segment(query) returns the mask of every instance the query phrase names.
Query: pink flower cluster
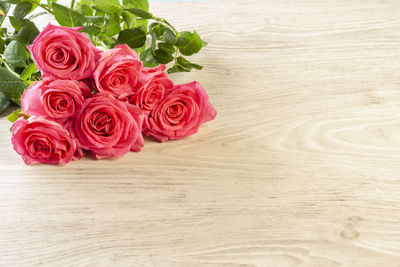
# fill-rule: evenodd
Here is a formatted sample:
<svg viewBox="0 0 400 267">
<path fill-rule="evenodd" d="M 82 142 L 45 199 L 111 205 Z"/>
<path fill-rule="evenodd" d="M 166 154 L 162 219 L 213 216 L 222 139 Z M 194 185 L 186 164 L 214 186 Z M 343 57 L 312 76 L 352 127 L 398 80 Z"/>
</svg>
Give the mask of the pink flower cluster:
<svg viewBox="0 0 400 267">
<path fill-rule="evenodd" d="M 48 25 L 40 34 L 29 48 L 38 68 L 42 73 L 43 80 L 36 82 L 25 91 L 21 99 L 21 107 L 24 114 L 32 116 L 28 119 L 20 118 L 12 125 L 12 141 L 15 151 L 21 155 L 26 164 L 46 163 L 51 164 L 64 164 L 82 157 L 88 152 L 98 159 L 121 156 L 129 151 L 140 151 L 144 145 L 142 133 L 153 137 L 162 142 L 172 139 L 179 139 L 196 133 L 201 124 L 214 119 L 217 113 L 211 104 L 207 94 L 197 81 L 175 86 L 166 73 L 164 64 L 154 68 L 145 68 L 139 59 L 137 53 L 126 45 L 118 45 L 113 49 L 103 52 L 97 49 L 86 35 L 79 32 L 82 28 L 72 28 Z"/>
</svg>

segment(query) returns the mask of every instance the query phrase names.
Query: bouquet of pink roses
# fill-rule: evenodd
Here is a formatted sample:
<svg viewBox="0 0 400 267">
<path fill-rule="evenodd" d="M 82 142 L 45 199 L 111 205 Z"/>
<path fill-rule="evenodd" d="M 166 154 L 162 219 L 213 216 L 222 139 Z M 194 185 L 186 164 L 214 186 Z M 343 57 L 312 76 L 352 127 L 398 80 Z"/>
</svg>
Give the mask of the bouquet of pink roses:
<svg viewBox="0 0 400 267">
<path fill-rule="evenodd" d="M 48 25 L 40 34 L 29 48 L 37 67 L 42 72 L 42 80 L 36 82 L 26 89 L 21 98 L 22 115 L 12 126 L 12 141 L 15 151 L 21 155 L 26 164 L 44 163 L 53 164 L 65 163 L 82 158 L 87 152 L 99 159 L 121 156 L 130 151 L 139 152 L 144 145 L 143 133 L 162 142 L 173 139 L 179 139 L 196 133 L 200 125 L 215 118 L 216 113 L 199 81 L 175 86 L 165 71 L 164 64 L 151 69 L 144 67 L 136 52 L 127 45 L 118 45 L 112 49 L 105 51 L 98 50 L 86 35 L 80 32 L 81 27 L 72 28 L 52 25 Z"/>
</svg>

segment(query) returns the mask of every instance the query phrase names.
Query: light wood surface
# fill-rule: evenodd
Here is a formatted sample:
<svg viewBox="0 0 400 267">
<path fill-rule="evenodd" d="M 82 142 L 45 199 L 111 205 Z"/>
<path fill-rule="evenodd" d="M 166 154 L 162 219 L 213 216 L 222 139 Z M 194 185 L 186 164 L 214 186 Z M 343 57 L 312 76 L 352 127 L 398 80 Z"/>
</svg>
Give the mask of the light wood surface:
<svg viewBox="0 0 400 267">
<path fill-rule="evenodd" d="M 193 60 L 206 66 L 203 71 L 173 75 L 177 83 L 199 80 L 206 89 L 219 113 L 216 120 L 203 126 L 197 135 L 179 141 L 160 144 L 147 139 L 142 153 L 131 153 L 119 159 L 98 161 L 86 159 L 61 167 L 45 166 L 26 166 L 12 149 L 7 118 L 0 118 L 0 265 L 9 266 L 186 266 L 241 266 L 387 266 L 400 266 L 400 2 L 396 0 L 246 0 L 185 3 L 152 3 L 152 11 L 167 18 L 181 30 L 196 28 L 210 45 Z"/>
</svg>

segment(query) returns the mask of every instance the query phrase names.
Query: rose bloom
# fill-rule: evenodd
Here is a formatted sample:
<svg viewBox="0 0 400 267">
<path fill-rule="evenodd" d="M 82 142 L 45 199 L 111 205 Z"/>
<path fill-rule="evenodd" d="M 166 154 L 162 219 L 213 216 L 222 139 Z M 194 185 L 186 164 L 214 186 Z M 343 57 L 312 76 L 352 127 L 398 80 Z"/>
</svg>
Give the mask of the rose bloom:
<svg viewBox="0 0 400 267">
<path fill-rule="evenodd" d="M 136 105 L 142 109 L 145 115 L 149 115 L 154 108 L 165 95 L 167 91 L 173 89 L 173 83 L 165 71 L 166 65 L 160 65 L 155 68 L 144 68 L 140 76 L 138 84 L 136 93 L 129 98 L 129 102 Z"/>
<path fill-rule="evenodd" d="M 99 93 L 90 98 L 86 99 L 83 104 L 83 108 L 72 126 L 79 144 L 83 149 L 90 150 L 93 155 L 98 159 L 121 156 L 129 151 L 140 151 L 144 144 L 142 133 L 143 113 L 138 107 L 125 102 L 118 101 L 114 97 Z"/>
<path fill-rule="evenodd" d="M 24 113 L 30 115 L 46 117 L 54 119 L 58 121 L 64 121 L 74 117 L 78 114 L 82 107 L 84 98 L 83 96 L 83 92 L 87 93 L 88 87 L 84 84 L 71 80 L 57 80 L 45 79 L 35 83 L 28 88 L 21 97 L 21 108 Z"/>
<path fill-rule="evenodd" d="M 167 95 L 151 113 L 148 122 L 148 128 L 144 130 L 144 134 L 152 136 L 162 142 L 172 139 L 180 139 L 184 137 L 189 136 L 197 132 L 199 127 L 201 124 L 214 119 L 217 113 L 213 106 L 211 104 L 208 96 L 202 87 L 199 82 L 194 81 L 190 83 L 176 86 L 166 94 Z"/>
<path fill-rule="evenodd" d="M 79 80 L 87 78 L 91 76 L 95 70 L 100 51 L 94 46 L 90 40 L 84 33 L 80 33 L 81 27 L 72 28 L 68 27 L 56 26 L 49 24 L 39 35 L 34 41 L 32 45 L 28 47 L 39 70 L 41 70 L 44 77 L 52 77 L 60 79 L 66 79 Z"/>
<path fill-rule="evenodd" d="M 113 49 L 102 52 L 98 65 L 93 75 L 94 81 L 99 92 L 109 94 L 117 98 L 123 98 L 134 93 L 139 76 L 142 70 L 142 63 L 138 58 L 137 53 L 125 44 L 123 45 L 118 45 Z"/>
<path fill-rule="evenodd" d="M 23 118 L 18 119 L 12 126 L 12 143 L 16 152 L 20 155 L 26 164 L 32 164 L 43 163 L 56 165 L 61 163 L 64 164 L 69 162 L 74 158 L 74 154 L 76 150 L 76 144 L 75 140 L 71 138 L 67 130 L 65 129 L 59 124 L 53 121 L 35 117 L 32 117 L 27 120 Z"/>
</svg>

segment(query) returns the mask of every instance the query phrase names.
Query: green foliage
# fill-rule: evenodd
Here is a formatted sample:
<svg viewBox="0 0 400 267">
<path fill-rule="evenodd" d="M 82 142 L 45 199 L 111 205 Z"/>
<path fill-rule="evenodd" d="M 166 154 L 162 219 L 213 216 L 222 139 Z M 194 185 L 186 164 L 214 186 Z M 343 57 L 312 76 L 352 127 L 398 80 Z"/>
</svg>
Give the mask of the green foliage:
<svg viewBox="0 0 400 267">
<path fill-rule="evenodd" d="M 200 51 L 200 50 L 203 46 L 203 42 L 199 36 L 196 32 L 192 33 L 186 31 L 179 33 L 179 39 L 178 37 L 177 43 L 179 50 L 183 55 L 188 56 L 192 55 Z"/>
<path fill-rule="evenodd" d="M 176 34 L 171 30 L 167 28 L 165 31 L 164 38 L 165 42 L 169 44 L 175 45 L 176 43 Z"/>
<path fill-rule="evenodd" d="M 149 29 L 157 35 L 155 36 L 159 38 L 165 33 L 166 29 L 165 26 L 160 23 L 155 22 L 153 23 L 149 26 Z"/>
<path fill-rule="evenodd" d="M 121 20 L 119 15 L 113 14 L 115 15 L 111 15 L 105 24 L 104 28 L 103 29 L 104 34 L 111 37 L 116 35 L 120 33 L 121 31 Z"/>
<path fill-rule="evenodd" d="M 149 9 L 149 5 L 148 0 L 123 0 L 123 6 L 127 7 L 128 8 L 136 8 L 146 11 L 150 10 Z"/>
<path fill-rule="evenodd" d="M 113 14 L 117 13 L 121 11 L 121 6 L 119 2 L 119 0 L 94 0 L 93 2 L 95 7 L 105 13 L 109 14 Z"/>
<path fill-rule="evenodd" d="M 137 48 L 141 47 L 145 44 L 146 38 L 146 33 L 142 30 L 139 28 L 135 28 L 131 29 L 128 29 L 122 30 L 119 34 L 117 41 L 117 44 L 126 44 L 130 46 L 132 48 Z"/>
<path fill-rule="evenodd" d="M 80 6 L 80 10 L 83 15 L 88 16 L 92 16 L 94 12 L 94 11 L 89 5 L 83 4 L 81 5 Z"/>
<path fill-rule="evenodd" d="M 102 16 L 85 16 L 86 25 L 90 25 L 93 24 L 98 25 L 100 26 L 104 24 L 105 18 Z"/>
<path fill-rule="evenodd" d="M 17 4 L 13 12 L 13 15 L 15 19 L 20 20 L 24 19 L 27 14 L 31 12 L 34 8 L 33 4 L 29 2 L 19 2 L 21 3 Z"/>
<path fill-rule="evenodd" d="M 165 51 L 166 50 L 156 49 L 158 50 L 154 50 L 153 53 L 154 58 L 159 62 L 163 64 L 166 64 L 172 61 L 173 61 L 174 58 L 172 54 Z"/>
<path fill-rule="evenodd" d="M 9 19 L 11 24 L 16 31 L 20 31 L 21 28 L 24 23 L 26 23 L 27 20 L 18 20 L 12 16 L 9 16 Z"/>
<path fill-rule="evenodd" d="M 18 104 L 20 104 L 20 98 L 26 87 L 26 85 L 20 78 L 16 76 L 9 70 L 5 68 L 0 68 L 0 84 L 2 85 L 0 88 L 0 92 L 4 93 L 9 99 Z"/>
<path fill-rule="evenodd" d="M 166 43 L 158 43 L 158 47 L 159 49 L 164 51 L 169 54 L 173 54 L 175 51 L 175 49 L 173 45 Z"/>
<path fill-rule="evenodd" d="M 4 53 L 5 45 L 5 41 L 2 39 L 0 39 L 0 53 Z"/>
<path fill-rule="evenodd" d="M 152 14 L 144 10 L 137 8 L 133 8 L 131 9 L 127 9 L 125 10 L 135 15 L 136 16 L 140 17 L 144 19 L 152 19 L 155 17 Z"/>
<path fill-rule="evenodd" d="M 61 5 L 56 3 L 53 3 L 52 5 L 55 18 L 60 25 L 65 26 L 72 27 L 81 26 L 85 20 L 85 19 L 84 15 L 67 7 Z"/>
<path fill-rule="evenodd" d="M 145 50 L 140 54 L 140 58 L 143 63 L 145 67 L 154 67 L 158 65 L 158 61 L 154 58 L 151 47 L 150 48 Z"/>
<path fill-rule="evenodd" d="M 8 63 L 13 66 L 16 67 L 22 67 L 26 66 L 26 61 L 28 60 L 29 56 L 28 52 L 26 50 L 25 46 L 20 42 L 16 40 L 12 40 L 6 47 L 4 52 L 4 56 Z"/>
<path fill-rule="evenodd" d="M 11 3 L 4 2 L 0 2 L 0 12 L 1 16 L 5 17 L 5 16 L 8 12 L 9 10 L 11 5 L 9 4 Z"/>
<path fill-rule="evenodd" d="M 10 105 L 10 101 L 7 95 L 6 95 L 2 92 L 0 92 L 0 114 L 4 112 L 8 107 Z"/>
<path fill-rule="evenodd" d="M 101 32 L 101 28 L 99 26 L 93 25 L 89 25 L 87 26 L 83 26 L 82 32 L 88 33 L 90 35 L 96 35 L 100 33 Z"/>
<path fill-rule="evenodd" d="M 173 67 L 168 70 L 168 73 L 183 72 L 189 72 L 193 69 L 201 70 L 203 67 L 199 65 L 191 63 L 187 60 L 181 56 L 177 58 L 176 62 Z"/>
<path fill-rule="evenodd" d="M 34 40 L 39 34 L 40 33 L 38 29 L 35 24 L 30 21 L 26 21 L 28 22 L 24 23 L 20 30 L 18 34 L 15 35 L 15 38 L 21 42 L 22 44 L 27 45 L 31 44 Z"/>
<path fill-rule="evenodd" d="M 2 0 L 2 2 L 13 4 L 18 4 L 23 1 L 21 0 Z"/>
<path fill-rule="evenodd" d="M 122 0 L 122 4 L 117 0 L 81 0 L 76 2 L 72 0 L 70 5 L 66 6 L 60 4 L 55 0 L 40 1 L 36 0 L 0 0 L 0 114 L 6 109 L 11 101 L 19 104 L 20 97 L 27 86 L 40 78 L 40 74 L 27 48 L 40 33 L 34 22 L 35 18 L 44 14 L 53 14 L 59 25 L 71 27 L 82 26 L 82 32 L 86 33 L 95 45 L 109 50 L 118 44 L 126 44 L 137 51 L 145 67 L 152 67 L 162 64 L 171 64 L 168 73 L 191 71 L 193 69 L 201 69 L 202 67 L 189 61 L 181 56 L 190 56 L 200 51 L 206 44 L 196 32 L 178 31 L 166 20 L 150 13 L 148 0 Z M 1 28 L 7 16 L 13 29 Z M 30 13 L 36 8 L 42 9 L 31 14 Z"/>
</svg>

